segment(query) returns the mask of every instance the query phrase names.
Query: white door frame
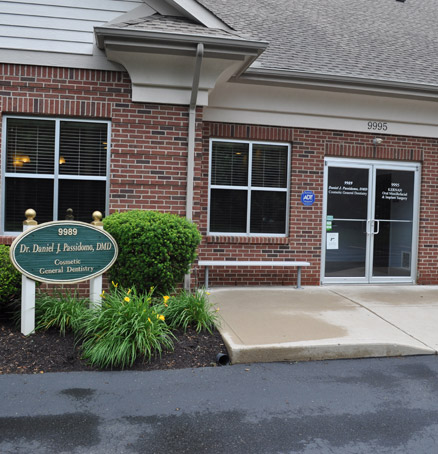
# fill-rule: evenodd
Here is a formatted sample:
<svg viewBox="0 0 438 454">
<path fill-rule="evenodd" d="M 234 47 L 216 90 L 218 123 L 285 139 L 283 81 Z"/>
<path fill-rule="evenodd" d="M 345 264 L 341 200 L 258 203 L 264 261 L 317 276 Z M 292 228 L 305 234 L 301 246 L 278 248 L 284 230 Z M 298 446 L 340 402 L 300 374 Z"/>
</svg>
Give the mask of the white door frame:
<svg viewBox="0 0 438 454">
<path fill-rule="evenodd" d="M 409 162 L 351 159 L 326 157 L 324 165 L 324 183 L 322 233 L 321 278 L 321 284 L 342 283 L 358 284 L 399 283 L 415 283 L 417 275 L 418 244 L 419 219 L 421 183 L 421 164 Z M 365 268 L 366 272 L 364 277 L 325 277 L 326 244 L 327 234 L 327 229 L 326 222 L 327 218 L 328 182 L 328 171 L 329 167 L 363 168 L 369 169 L 368 182 L 368 193 L 366 239 L 366 259 Z M 374 228 L 374 223 L 369 221 L 374 220 L 375 210 L 375 177 L 377 169 L 383 169 L 409 171 L 414 171 L 414 190 L 412 230 L 411 271 L 411 276 L 372 277 L 373 238 L 372 227 Z"/>
</svg>

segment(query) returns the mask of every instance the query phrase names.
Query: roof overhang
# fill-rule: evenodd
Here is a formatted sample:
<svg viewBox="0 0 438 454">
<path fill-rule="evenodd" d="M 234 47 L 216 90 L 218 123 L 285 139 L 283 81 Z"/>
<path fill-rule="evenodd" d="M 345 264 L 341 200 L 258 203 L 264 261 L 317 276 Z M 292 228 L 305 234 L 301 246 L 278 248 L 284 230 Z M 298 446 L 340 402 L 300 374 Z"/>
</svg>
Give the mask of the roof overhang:
<svg viewBox="0 0 438 454">
<path fill-rule="evenodd" d="M 183 104 L 189 104 L 192 86 L 197 47 L 200 42 L 204 45 L 204 54 L 201 71 L 197 105 L 208 105 L 208 93 L 215 85 L 217 80 L 222 77 L 237 77 L 247 69 L 264 50 L 267 46 L 267 42 L 229 37 L 203 36 L 203 35 L 128 29 L 102 26 L 94 28 L 98 47 L 104 50 L 108 59 L 124 66 L 130 75 L 132 83 L 132 101 L 137 102 L 145 102 Z"/>
<path fill-rule="evenodd" d="M 245 73 L 230 79 L 234 82 L 279 86 L 285 86 L 310 89 L 315 89 L 358 93 L 423 99 L 425 98 L 434 99 L 438 99 L 438 86 L 432 85 L 386 80 L 370 79 L 337 75 L 282 70 L 258 68 L 253 65 Z"/>
</svg>

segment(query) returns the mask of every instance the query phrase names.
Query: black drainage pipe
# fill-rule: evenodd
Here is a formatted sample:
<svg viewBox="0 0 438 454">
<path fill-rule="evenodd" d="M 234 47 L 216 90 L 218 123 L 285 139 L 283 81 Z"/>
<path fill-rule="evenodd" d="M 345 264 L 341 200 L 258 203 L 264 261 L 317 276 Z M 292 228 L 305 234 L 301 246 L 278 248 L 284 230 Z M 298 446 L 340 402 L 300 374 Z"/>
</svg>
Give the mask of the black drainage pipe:
<svg viewBox="0 0 438 454">
<path fill-rule="evenodd" d="M 225 366 L 230 364 L 230 359 L 228 355 L 229 354 L 219 353 L 218 353 L 216 357 L 216 362 L 218 366 Z"/>
</svg>

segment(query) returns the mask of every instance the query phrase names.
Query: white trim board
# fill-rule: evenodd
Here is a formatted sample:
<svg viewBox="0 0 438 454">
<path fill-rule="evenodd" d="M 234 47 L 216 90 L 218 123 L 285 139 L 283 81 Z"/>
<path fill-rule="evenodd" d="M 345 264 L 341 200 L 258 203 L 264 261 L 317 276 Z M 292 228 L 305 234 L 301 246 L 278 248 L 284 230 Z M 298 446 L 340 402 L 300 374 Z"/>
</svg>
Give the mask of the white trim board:
<svg viewBox="0 0 438 454">
<path fill-rule="evenodd" d="M 380 134 L 438 138 L 438 101 L 361 94 L 285 87 L 278 87 L 229 83 L 219 83 L 210 94 L 208 105 L 205 109 L 203 118 L 205 121 L 247 124 L 259 124 L 272 126 L 295 127 L 360 132 Z M 387 123 L 384 129 L 369 129 L 369 122 Z"/>
</svg>

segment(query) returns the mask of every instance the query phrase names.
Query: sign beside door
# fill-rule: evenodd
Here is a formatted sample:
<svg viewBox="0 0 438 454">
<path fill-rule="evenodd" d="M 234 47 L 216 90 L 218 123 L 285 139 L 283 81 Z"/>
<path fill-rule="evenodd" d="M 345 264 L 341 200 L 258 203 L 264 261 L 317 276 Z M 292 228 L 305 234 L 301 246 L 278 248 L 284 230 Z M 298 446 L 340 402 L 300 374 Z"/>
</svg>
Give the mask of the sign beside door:
<svg viewBox="0 0 438 454">
<path fill-rule="evenodd" d="M 327 159 L 325 179 L 325 202 L 324 217 L 325 237 L 322 282 L 353 282 L 357 283 L 378 282 L 413 282 L 415 265 L 413 259 L 416 255 L 416 230 L 418 211 L 419 165 L 373 161 L 362 161 Z"/>
</svg>

